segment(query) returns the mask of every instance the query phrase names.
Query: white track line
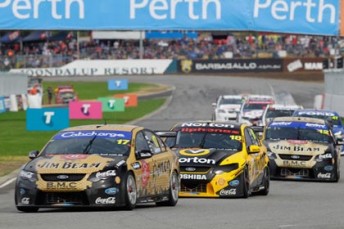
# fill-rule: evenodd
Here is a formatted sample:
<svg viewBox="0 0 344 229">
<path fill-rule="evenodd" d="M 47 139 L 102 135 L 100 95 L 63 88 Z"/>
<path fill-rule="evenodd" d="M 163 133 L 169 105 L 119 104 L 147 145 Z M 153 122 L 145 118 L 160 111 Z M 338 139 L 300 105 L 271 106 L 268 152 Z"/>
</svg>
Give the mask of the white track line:
<svg viewBox="0 0 344 229">
<path fill-rule="evenodd" d="M 8 180 L 4 183 L 1 185 L 0 184 L 0 189 L 5 187 L 6 186 L 10 184 L 16 180 L 16 178 L 11 178 L 13 179 Z"/>
</svg>

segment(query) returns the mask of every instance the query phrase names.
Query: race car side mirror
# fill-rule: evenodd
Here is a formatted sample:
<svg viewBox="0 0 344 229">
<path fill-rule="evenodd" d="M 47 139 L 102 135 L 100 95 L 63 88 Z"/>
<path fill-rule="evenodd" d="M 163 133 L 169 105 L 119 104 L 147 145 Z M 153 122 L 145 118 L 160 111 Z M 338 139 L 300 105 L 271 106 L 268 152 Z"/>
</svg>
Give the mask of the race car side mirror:
<svg viewBox="0 0 344 229">
<path fill-rule="evenodd" d="M 151 151 L 149 150 L 142 150 L 137 153 L 138 159 L 144 159 L 151 158 L 153 155 Z"/>
<path fill-rule="evenodd" d="M 249 146 L 248 154 L 253 154 L 261 152 L 260 151 L 260 147 L 256 145 L 253 145 Z"/>
<path fill-rule="evenodd" d="M 34 150 L 34 151 L 29 152 L 29 157 L 28 155 L 29 159 L 33 160 L 34 159 L 38 156 L 39 152 L 38 150 Z"/>
</svg>

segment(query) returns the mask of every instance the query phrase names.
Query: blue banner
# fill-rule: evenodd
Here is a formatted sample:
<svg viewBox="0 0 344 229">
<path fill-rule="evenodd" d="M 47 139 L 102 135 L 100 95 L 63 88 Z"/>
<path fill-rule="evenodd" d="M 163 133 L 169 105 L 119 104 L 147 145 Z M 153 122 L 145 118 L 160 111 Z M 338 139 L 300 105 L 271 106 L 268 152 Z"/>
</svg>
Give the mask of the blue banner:
<svg viewBox="0 0 344 229">
<path fill-rule="evenodd" d="M 176 31 L 150 31 L 146 32 L 146 39 L 184 39 L 182 38 L 196 39 L 198 38 L 198 34 L 199 33 L 190 31 L 191 32 L 185 31 L 186 32 Z"/>
<path fill-rule="evenodd" d="M 5 97 L 1 96 L 0 97 L 0 113 L 6 112 L 5 99 Z"/>
<path fill-rule="evenodd" d="M 128 90 L 128 80 L 126 79 L 118 79 L 114 80 L 108 80 L 108 90 Z"/>
<path fill-rule="evenodd" d="M 339 35 L 340 0 L 217 0 L 109 0 L 64 0 L 58 1 L 36 0 L 0 0 L 0 30 L 26 29 L 43 30 L 224 30 L 247 31 L 260 31 L 326 35 Z"/>
<path fill-rule="evenodd" d="M 45 108 L 41 109 L 28 109 L 26 112 L 26 126 L 28 131 L 51 131 L 60 130 L 69 127 L 69 109 L 67 108 Z"/>
</svg>

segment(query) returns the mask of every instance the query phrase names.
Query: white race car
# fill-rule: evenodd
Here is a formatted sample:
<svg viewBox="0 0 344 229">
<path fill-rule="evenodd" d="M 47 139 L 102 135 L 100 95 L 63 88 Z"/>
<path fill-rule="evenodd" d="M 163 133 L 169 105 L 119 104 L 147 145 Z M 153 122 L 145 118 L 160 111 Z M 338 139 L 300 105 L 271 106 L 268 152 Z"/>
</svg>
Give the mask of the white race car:
<svg viewBox="0 0 344 229">
<path fill-rule="evenodd" d="M 212 104 L 214 108 L 214 111 L 212 119 L 216 121 L 235 121 L 240 110 L 240 108 L 245 99 L 245 97 L 241 95 L 221 95 L 217 98 L 217 102 Z"/>
<path fill-rule="evenodd" d="M 268 95 L 249 95 L 246 100 L 241 107 L 238 117 L 237 121 L 240 123 L 245 123 L 251 125 L 260 125 L 262 118 L 263 112 L 268 105 L 270 104 L 274 104 L 274 100 L 272 96 Z"/>
</svg>

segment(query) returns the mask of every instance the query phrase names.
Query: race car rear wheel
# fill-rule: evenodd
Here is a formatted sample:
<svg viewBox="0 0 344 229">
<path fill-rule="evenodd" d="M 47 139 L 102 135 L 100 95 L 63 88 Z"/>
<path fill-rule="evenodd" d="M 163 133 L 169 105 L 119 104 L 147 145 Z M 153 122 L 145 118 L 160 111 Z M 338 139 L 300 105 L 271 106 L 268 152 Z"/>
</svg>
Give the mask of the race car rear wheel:
<svg viewBox="0 0 344 229">
<path fill-rule="evenodd" d="M 125 200 L 126 206 L 125 204 L 125 209 L 130 210 L 134 209 L 136 205 L 137 199 L 137 188 L 135 179 L 132 173 L 130 172 L 129 172 L 126 177 L 124 182 L 123 182 L 125 185 L 124 189 L 125 191 Z"/>
<path fill-rule="evenodd" d="M 266 167 L 265 167 L 264 171 L 264 175 L 262 183 L 262 186 L 265 188 L 257 192 L 258 195 L 268 195 L 269 191 L 270 181 L 270 171 L 268 166 Z"/>
<path fill-rule="evenodd" d="M 179 189 L 180 184 L 179 183 L 179 177 L 177 172 L 175 171 L 173 171 L 173 172 L 170 179 L 170 185 L 169 189 L 168 200 L 167 201 L 157 202 L 156 204 L 159 206 L 174 206 L 176 205 L 178 201 Z"/>
</svg>

